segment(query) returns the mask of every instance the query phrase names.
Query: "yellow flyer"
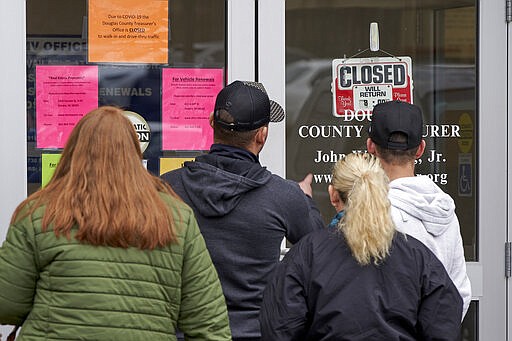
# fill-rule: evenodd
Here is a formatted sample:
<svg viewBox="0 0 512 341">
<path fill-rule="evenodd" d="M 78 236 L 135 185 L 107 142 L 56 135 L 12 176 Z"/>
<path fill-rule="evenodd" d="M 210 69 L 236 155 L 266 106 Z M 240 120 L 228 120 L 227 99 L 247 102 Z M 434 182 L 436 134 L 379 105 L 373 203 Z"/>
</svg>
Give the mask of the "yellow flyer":
<svg viewBox="0 0 512 341">
<path fill-rule="evenodd" d="M 160 175 L 161 175 L 172 170 L 177 169 L 183 167 L 184 162 L 188 161 L 192 161 L 195 159 L 193 158 L 160 158 Z"/>
<path fill-rule="evenodd" d="M 45 187 L 51 179 L 61 158 L 61 154 L 42 154 L 41 157 L 41 187 Z"/>
<path fill-rule="evenodd" d="M 166 64 L 168 60 L 168 22 L 168 0 L 147 0 L 143 2 L 136 0 L 88 0 L 88 62 L 123 63 L 145 63 Z"/>
</svg>

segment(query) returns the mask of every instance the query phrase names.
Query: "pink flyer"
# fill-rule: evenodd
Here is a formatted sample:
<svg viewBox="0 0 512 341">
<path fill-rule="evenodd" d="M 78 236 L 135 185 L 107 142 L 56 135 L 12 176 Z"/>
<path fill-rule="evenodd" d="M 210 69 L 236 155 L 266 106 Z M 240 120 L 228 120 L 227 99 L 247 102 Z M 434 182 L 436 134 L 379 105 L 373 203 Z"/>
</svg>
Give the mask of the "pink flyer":
<svg viewBox="0 0 512 341">
<path fill-rule="evenodd" d="M 162 150 L 208 150 L 213 142 L 213 131 L 209 123 L 209 117 L 214 109 L 216 96 L 223 86 L 223 69 L 189 69 L 163 68 L 162 73 Z"/>
<path fill-rule="evenodd" d="M 36 70 L 36 140 L 37 148 L 63 148 L 71 131 L 78 121 L 87 113 L 98 106 L 98 66 L 51 66 L 37 65 Z"/>
</svg>

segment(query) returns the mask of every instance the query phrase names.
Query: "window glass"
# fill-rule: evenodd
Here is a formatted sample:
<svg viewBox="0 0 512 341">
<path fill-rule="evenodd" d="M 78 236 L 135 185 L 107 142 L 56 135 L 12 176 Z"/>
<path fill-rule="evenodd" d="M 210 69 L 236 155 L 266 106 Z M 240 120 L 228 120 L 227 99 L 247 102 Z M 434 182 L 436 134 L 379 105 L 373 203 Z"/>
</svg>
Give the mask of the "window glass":
<svg viewBox="0 0 512 341">
<path fill-rule="evenodd" d="M 169 23 L 168 64 L 154 64 L 98 63 L 99 84 L 98 105 L 117 105 L 143 116 L 151 130 L 148 146 L 143 155 L 149 170 L 158 176 L 160 169 L 160 157 L 193 157 L 203 152 L 198 150 L 180 151 L 162 151 L 161 132 L 162 107 L 161 102 L 162 68 L 216 68 L 225 69 L 225 0 L 174 0 L 168 2 Z M 59 154 L 63 149 L 48 149 L 36 148 L 36 127 L 35 70 L 37 65 L 93 65 L 87 62 L 88 41 L 87 36 L 87 0 L 26 0 L 27 48 L 27 148 L 28 156 L 27 165 L 29 194 L 41 187 L 41 154 Z M 140 6 L 146 6 L 143 1 Z"/>
<path fill-rule="evenodd" d="M 286 58 L 287 161 L 287 177 L 300 181 L 309 171 L 314 173 L 314 194 L 327 223 L 334 212 L 328 200 L 326 189 L 332 164 L 342 155 L 357 150 L 365 150 L 369 119 L 364 117 L 335 117 L 332 113 L 332 59 L 354 57 L 367 57 L 409 56 L 412 60 L 413 102 L 421 107 L 424 117 L 427 149 L 416 171 L 430 177 L 455 199 L 468 260 L 476 260 L 476 140 L 476 75 L 475 71 L 476 49 L 476 14 L 474 1 L 456 1 L 451 7 L 449 1 L 430 2 L 412 1 L 385 3 L 377 1 L 365 2 L 362 7 L 344 5 L 347 1 L 300 1 L 288 0 L 286 4 Z M 371 21 L 379 23 L 380 51 L 374 52 L 367 51 L 369 46 L 369 29 Z"/>
<path fill-rule="evenodd" d="M 356 151 L 365 151 L 369 119 L 360 117 L 337 117 L 333 116 L 332 59 L 409 56 L 412 60 L 413 100 L 423 111 L 427 149 L 416 167 L 416 173 L 429 176 L 455 200 L 467 261 L 478 261 L 477 244 L 477 140 L 478 120 L 476 82 L 476 46 L 477 20 L 475 0 L 423 1 L 416 0 L 388 1 L 369 0 L 365 2 L 309 0 L 287 0 L 286 5 L 286 109 L 287 113 L 286 134 L 286 176 L 294 180 L 301 180 L 310 171 L 314 176 L 312 187 L 315 199 L 327 225 L 335 213 L 327 193 L 332 166 L 343 155 Z M 476 340 L 476 306 L 474 301 L 464 324 L 464 340 Z M 380 51 L 369 51 L 370 22 L 379 23 Z"/>
</svg>

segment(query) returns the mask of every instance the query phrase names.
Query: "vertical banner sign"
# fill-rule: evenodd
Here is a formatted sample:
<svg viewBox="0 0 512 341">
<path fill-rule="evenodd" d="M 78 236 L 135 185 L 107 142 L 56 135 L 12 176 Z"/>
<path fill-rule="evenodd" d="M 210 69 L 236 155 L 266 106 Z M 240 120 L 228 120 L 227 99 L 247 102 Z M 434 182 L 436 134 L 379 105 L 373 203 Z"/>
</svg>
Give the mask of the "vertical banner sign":
<svg viewBox="0 0 512 341">
<path fill-rule="evenodd" d="M 394 100 L 400 100 L 406 102 L 412 103 L 412 93 L 413 89 L 412 78 L 412 62 L 410 57 L 378 57 L 374 58 L 366 58 L 334 59 L 332 65 L 332 69 L 334 89 L 333 94 L 333 115 L 339 117 L 349 116 L 354 117 L 364 116 L 369 117 L 375 105 L 379 103 Z"/>
<path fill-rule="evenodd" d="M 98 66 L 47 66 L 37 65 L 36 70 L 36 148 L 63 148 L 71 131 L 79 120 L 87 113 L 98 106 Z"/>
<path fill-rule="evenodd" d="M 123 63 L 145 63 L 166 64 L 168 60 L 168 0 L 147 0 L 142 2 L 138 0 L 88 0 L 88 62 Z"/>
<path fill-rule="evenodd" d="M 216 96 L 223 86 L 223 69 L 189 69 L 163 68 L 162 73 L 162 150 L 208 150 L 213 141 L 213 130 L 209 123 L 209 116 L 213 112 Z"/>
</svg>

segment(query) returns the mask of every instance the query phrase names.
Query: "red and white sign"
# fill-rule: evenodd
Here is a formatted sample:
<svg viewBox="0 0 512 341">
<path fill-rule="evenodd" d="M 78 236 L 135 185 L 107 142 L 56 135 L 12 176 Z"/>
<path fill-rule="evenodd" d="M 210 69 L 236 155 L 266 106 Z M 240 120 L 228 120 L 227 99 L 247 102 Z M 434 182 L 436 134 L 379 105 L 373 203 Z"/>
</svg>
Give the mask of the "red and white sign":
<svg viewBox="0 0 512 341">
<path fill-rule="evenodd" d="M 400 100 L 406 102 L 412 103 L 412 93 L 413 89 L 412 72 L 412 62 L 410 57 L 376 57 L 372 58 L 334 59 L 332 65 L 334 90 L 333 93 L 333 115 L 339 117 L 349 115 L 366 115 L 370 114 L 376 104 L 392 100 Z"/>
</svg>

